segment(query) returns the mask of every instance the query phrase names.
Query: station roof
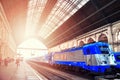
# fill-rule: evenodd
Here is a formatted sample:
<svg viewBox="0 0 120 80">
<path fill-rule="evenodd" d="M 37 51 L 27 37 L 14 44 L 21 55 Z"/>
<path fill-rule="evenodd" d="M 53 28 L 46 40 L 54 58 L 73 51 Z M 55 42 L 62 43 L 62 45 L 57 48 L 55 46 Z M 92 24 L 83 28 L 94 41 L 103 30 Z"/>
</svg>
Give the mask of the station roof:
<svg viewBox="0 0 120 80">
<path fill-rule="evenodd" d="M 111 23 L 115 21 L 120 20 L 120 0 L 0 0 L 0 2 L 1 2 L 8 20 L 14 36 L 17 45 L 21 43 L 24 40 L 31 37 L 35 37 L 42 41 L 45 45 L 49 48 L 64 42 L 72 39 L 87 32 L 102 26 L 106 24 Z"/>
</svg>

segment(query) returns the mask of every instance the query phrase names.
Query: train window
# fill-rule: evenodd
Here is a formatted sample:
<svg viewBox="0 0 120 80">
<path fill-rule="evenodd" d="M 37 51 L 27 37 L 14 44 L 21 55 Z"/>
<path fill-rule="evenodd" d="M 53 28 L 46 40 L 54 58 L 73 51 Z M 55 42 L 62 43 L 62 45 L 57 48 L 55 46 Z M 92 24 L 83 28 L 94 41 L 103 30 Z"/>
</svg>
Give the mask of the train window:
<svg viewBox="0 0 120 80">
<path fill-rule="evenodd" d="M 99 46 L 100 49 L 102 54 L 109 54 L 109 50 L 108 46 L 104 45 L 105 46 Z"/>
<path fill-rule="evenodd" d="M 117 55 L 116 58 L 117 61 L 120 61 L 120 55 Z"/>
<path fill-rule="evenodd" d="M 99 48 L 108 48 L 108 46 L 106 45 L 102 46 L 99 46 Z"/>
<path fill-rule="evenodd" d="M 109 54 L 109 51 L 101 51 L 102 54 Z"/>
</svg>

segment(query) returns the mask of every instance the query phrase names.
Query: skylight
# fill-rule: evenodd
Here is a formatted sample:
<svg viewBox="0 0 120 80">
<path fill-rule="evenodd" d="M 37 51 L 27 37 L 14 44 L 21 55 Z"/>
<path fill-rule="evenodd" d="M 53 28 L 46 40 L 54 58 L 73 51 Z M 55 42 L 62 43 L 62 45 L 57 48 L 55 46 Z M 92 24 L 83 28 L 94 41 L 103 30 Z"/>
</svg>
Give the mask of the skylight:
<svg viewBox="0 0 120 80">
<path fill-rule="evenodd" d="M 40 30 L 39 32 L 39 36 L 40 36 L 45 39 L 46 38 L 52 33 L 59 27 L 61 26 L 59 25 L 61 25 L 70 17 L 84 5 L 90 0 L 58 0 L 58 1 L 51 12 L 47 19 L 47 20 Z"/>
<path fill-rule="evenodd" d="M 28 9 L 27 17 L 26 30 L 26 36 L 33 36 L 35 35 L 35 31 L 37 27 L 38 26 L 40 26 L 39 34 L 38 34 L 41 38 L 45 39 L 46 38 L 56 30 L 61 25 L 69 18 L 84 5 L 90 0 L 57 0 L 56 4 L 55 5 L 50 14 L 43 25 L 41 26 L 37 24 L 39 23 L 41 15 L 45 7 L 48 0 L 29 0 Z"/>
<path fill-rule="evenodd" d="M 35 31 L 35 27 L 36 28 L 39 20 L 42 12 L 46 4 L 47 0 L 29 0 L 28 9 L 27 17 L 26 30 L 26 36 L 30 36 L 34 35 Z"/>
</svg>

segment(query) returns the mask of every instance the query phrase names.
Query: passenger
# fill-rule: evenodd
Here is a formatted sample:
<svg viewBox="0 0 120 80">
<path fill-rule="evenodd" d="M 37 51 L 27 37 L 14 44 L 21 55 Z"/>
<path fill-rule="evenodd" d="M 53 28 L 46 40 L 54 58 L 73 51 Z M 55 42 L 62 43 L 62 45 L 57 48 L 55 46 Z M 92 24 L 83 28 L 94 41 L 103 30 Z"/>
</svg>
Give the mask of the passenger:
<svg viewBox="0 0 120 80">
<path fill-rule="evenodd" d="M 2 65 L 2 58 L 0 58 L 0 65 Z"/>
<path fill-rule="evenodd" d="M 20 64 L 20 59 L 18 58 L 17 57 L 16 62 L 17 68 Z"/>
<path fill-rule="evenodd" d="M 8 58 L 5 58 L 4 60 L 4 64 L 7 68 L 8 65 L 8 61 L 9 63 Z"/>
</svg>

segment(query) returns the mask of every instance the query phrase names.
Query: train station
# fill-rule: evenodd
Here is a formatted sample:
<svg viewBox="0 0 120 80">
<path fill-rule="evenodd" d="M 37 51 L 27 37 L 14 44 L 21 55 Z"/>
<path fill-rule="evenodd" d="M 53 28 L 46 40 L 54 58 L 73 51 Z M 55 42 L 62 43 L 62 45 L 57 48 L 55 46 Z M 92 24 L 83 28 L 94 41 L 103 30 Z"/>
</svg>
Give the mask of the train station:
<svg viewBox="0 0 120 80">
<path fill-rule="evenodd" d="M 0 0 L 0 80 L 120 80 L 120 0 Z"/>
</svg>

